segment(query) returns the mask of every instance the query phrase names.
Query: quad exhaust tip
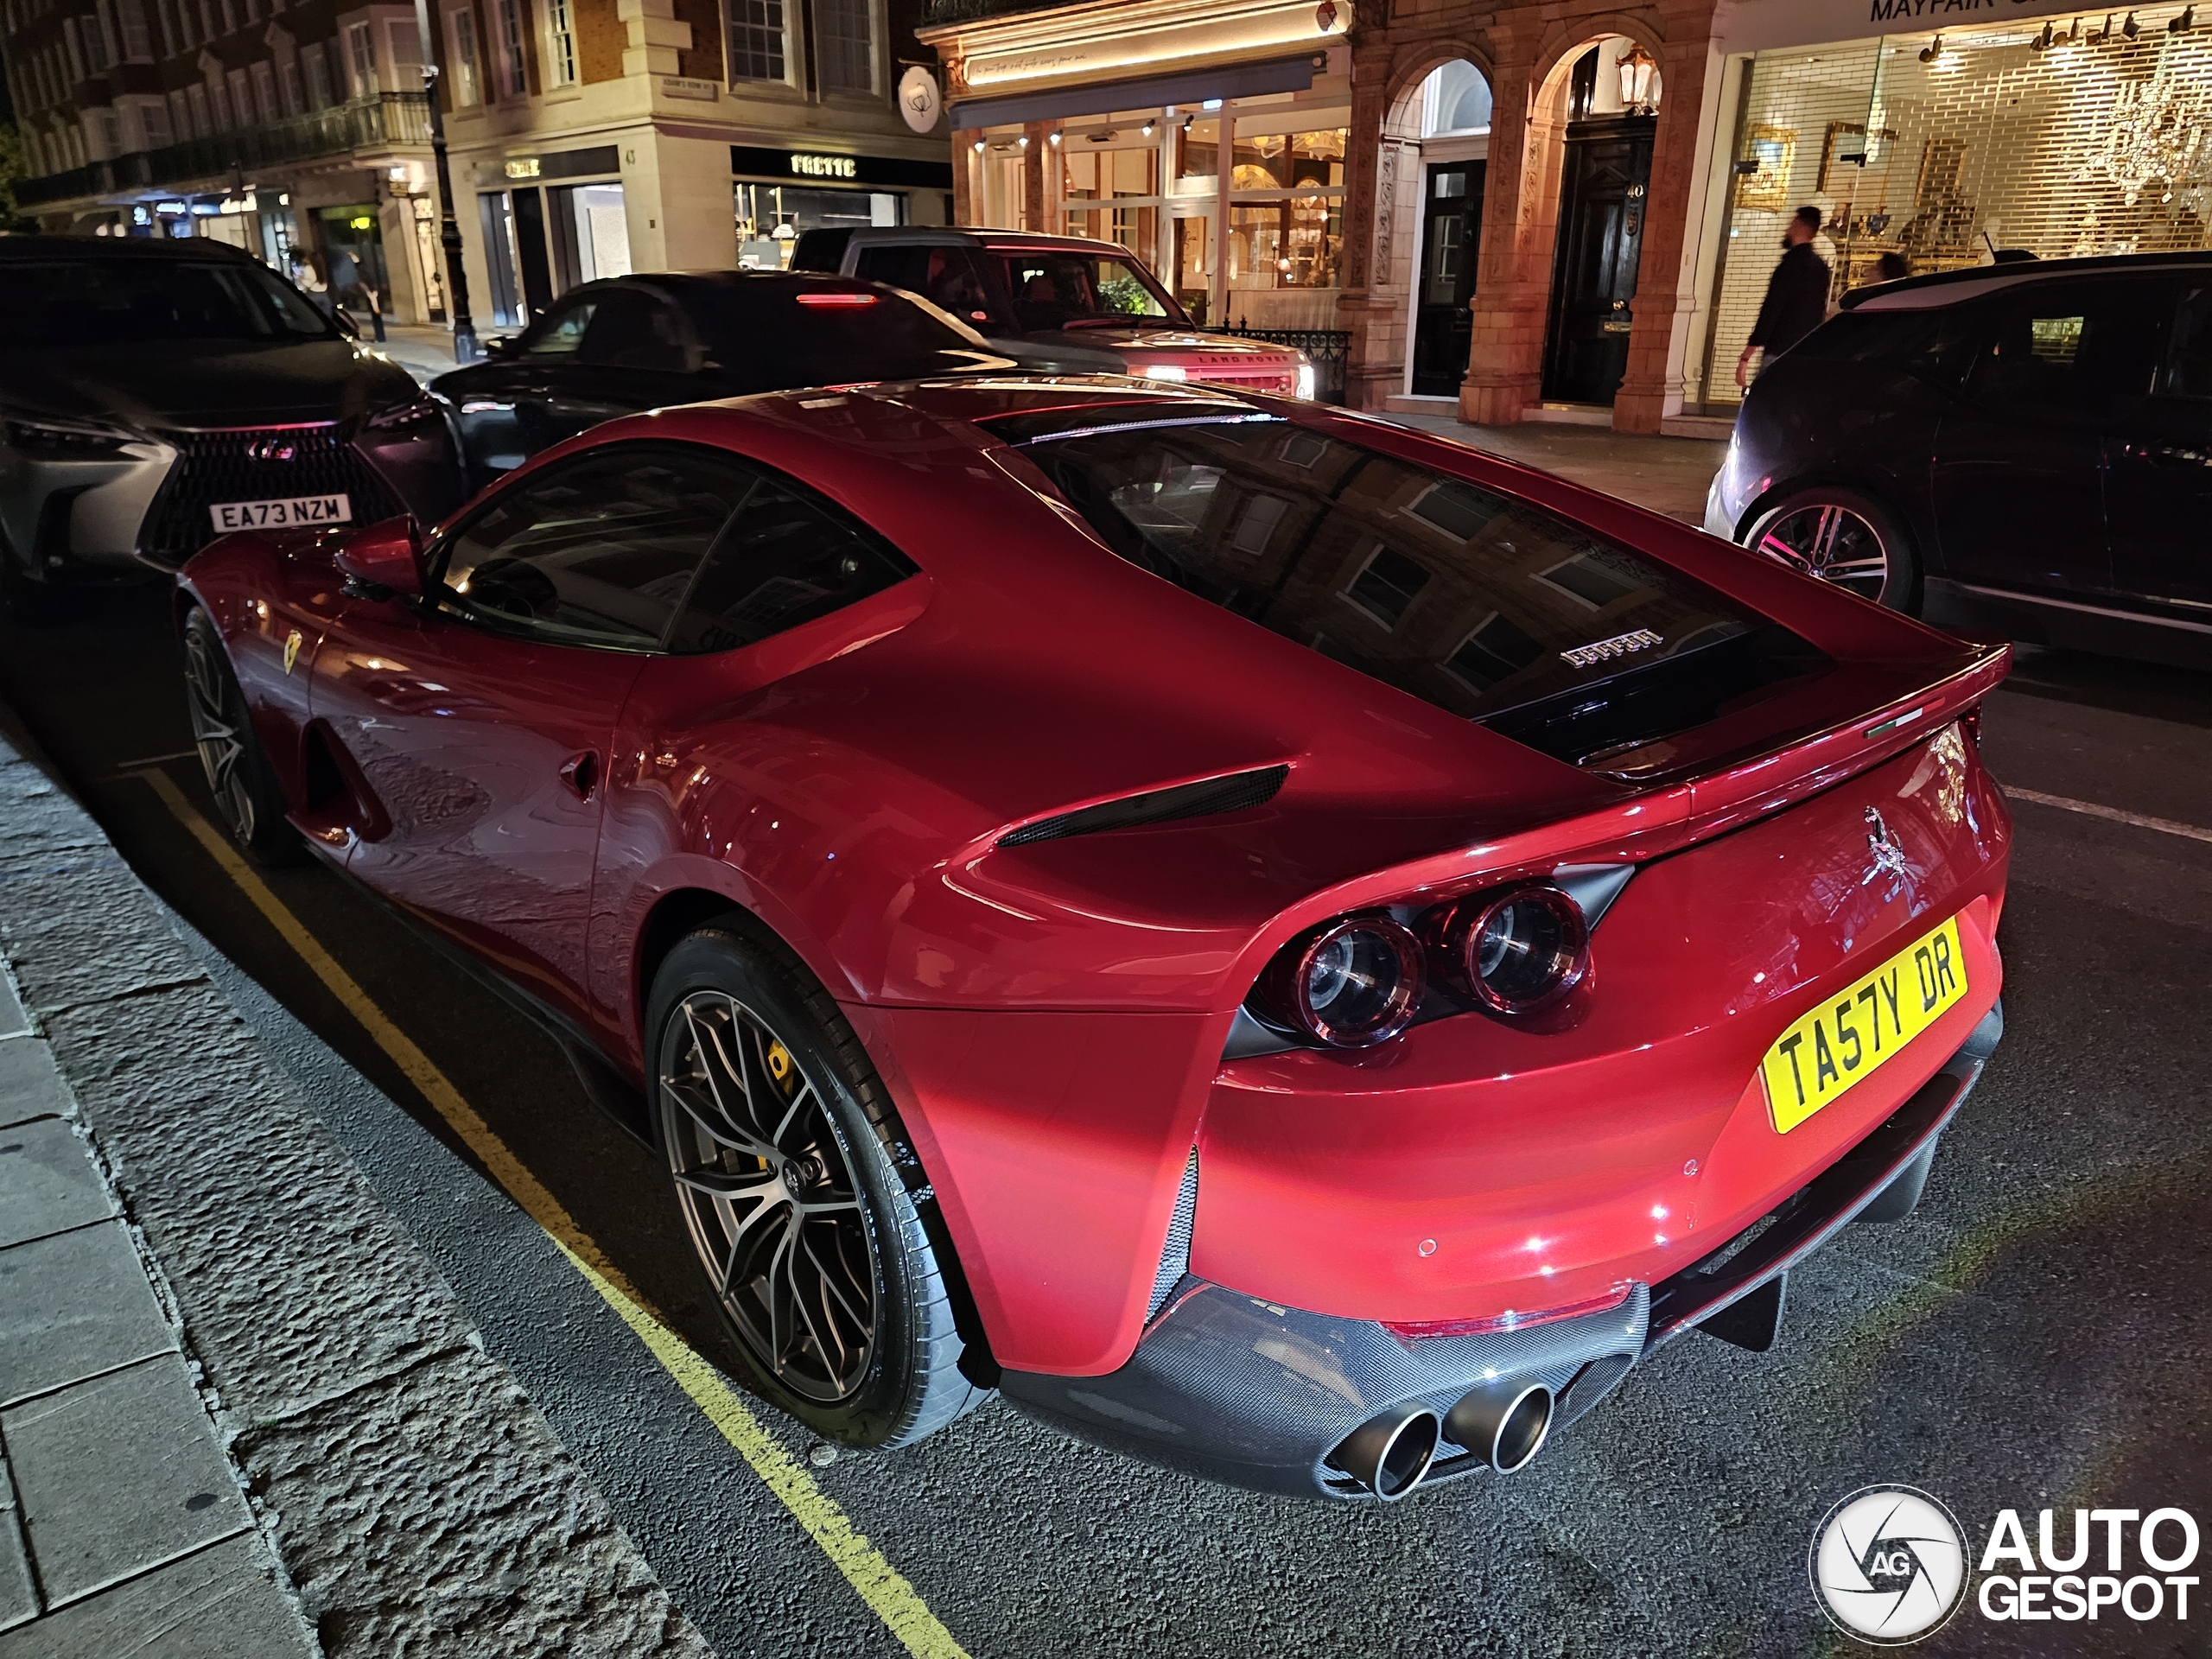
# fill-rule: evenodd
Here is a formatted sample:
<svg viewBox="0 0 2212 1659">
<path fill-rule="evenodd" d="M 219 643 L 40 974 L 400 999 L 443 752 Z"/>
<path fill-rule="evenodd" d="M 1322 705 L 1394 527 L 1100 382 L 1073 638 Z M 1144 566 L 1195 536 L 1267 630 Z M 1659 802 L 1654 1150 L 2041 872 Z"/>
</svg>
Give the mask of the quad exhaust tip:
<svg viewBox="0 0 2212 1659">
<path fill-rule="evenodd" d="M 1551 1389 L 1541 1383 L 1507 1382 L 1480 1387 L 1464 1396 L 1451 1410 L 1444 1425 L 1454 1441 L 1477 1455 L 1500 1473 L 1514 1473 L 1532 1460 L 1545 1442 L 1552 1420 L 1554 1402 Z"/>
<path fill-rule="evenodd" d="M 1369 1421 L 1341 1443 L 1332 1460 L 1383 1503 L 1394 1502 L 1410 1494 L 1426 1478 L 1436 1452 L 1443 1427 L 1437 1412 L 1424 1405 L 1416 1403 L 1397 1406 Z"/>
</svg>

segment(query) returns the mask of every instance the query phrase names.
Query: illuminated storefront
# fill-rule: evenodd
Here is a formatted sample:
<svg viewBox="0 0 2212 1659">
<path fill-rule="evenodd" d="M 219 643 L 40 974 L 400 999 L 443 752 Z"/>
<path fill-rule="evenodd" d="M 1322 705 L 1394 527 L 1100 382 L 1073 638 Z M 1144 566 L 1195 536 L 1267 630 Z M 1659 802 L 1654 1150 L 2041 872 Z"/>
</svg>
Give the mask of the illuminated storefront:
<svg viewBox="0 0 2212 1659">
<path fill-rule="evenodd" d="M 1274 329 L 1335 329 L 1343 274 L 1351 98 L 1349 54 L 1342 40 L 1351 10 L 1304 0 L 1116 0 L 920 30 L 948 64 L 960 222 L 1098 237 L 1124 245 L 1159 271 L 1199 319 Z"/>
<path fill-rule="evenodd" d="M 1901 6 L 1879 36 L 1835 41 L 1806 39 L 1811 23 L 1872 22 L 1865 6 L 1722 18 L 1726 46 L 1757 38 L 1764 48 L 1732 60 L 1732 164 L 1719 181 L 1727 204 L 1712 257 L 1710 327 L 1689 378 L 1715 412 L 1731 410 L 1739 396 L 1730 372 L 1754 320 L 1784 220 L 1802 203 L 1819 206 L 1829 224 L 1817 247 L 1834 270 L 1833 293 L 1872 279 L 1884 254 L 1902 255 L 1916 274 L 1988 262 L 1997 249 L 2023 250 L 2042 258 L 2203 249 L 2212 235 L 2212 10 L 2177 4 L 2094 13 L 2009 3 L 2001 21 L 1938 28 L 1945 17 L 1987 16 L 1987 10 L 1912 16 Z"/>
</svg>

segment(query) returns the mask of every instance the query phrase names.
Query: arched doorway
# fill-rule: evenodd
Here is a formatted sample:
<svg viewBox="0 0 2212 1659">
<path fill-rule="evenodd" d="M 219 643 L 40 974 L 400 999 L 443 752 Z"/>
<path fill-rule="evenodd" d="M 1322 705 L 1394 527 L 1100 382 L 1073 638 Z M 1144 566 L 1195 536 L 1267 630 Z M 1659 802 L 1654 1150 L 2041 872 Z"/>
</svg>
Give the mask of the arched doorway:
<svg viewBox="0 0 2212 1659">
<path fill-rule="evenodd" d="M 1618 35 L 1602 38 L 1577 55 L 1565 80 L 1560 191 L 1541 386 L 1544 404 L 1593 409 L 1611 407 L 1625 374 L 1648 208 L 1661 86 L 1656 65 L 1642 47 Z"/>
<path fill-rule="evenodd" d="M 1421 155 L 1419 238 L 1408 390 L 1414 396 L 1456 397 L 1467 369 L 1473 323 L 1469 307 L 1474 293 L 1487 169 L 1487 146 L 1492 112 L 1491 84 L 1475 64 L 1459 58 L 1434 68 L 1421 84 Z"/>
</svg>

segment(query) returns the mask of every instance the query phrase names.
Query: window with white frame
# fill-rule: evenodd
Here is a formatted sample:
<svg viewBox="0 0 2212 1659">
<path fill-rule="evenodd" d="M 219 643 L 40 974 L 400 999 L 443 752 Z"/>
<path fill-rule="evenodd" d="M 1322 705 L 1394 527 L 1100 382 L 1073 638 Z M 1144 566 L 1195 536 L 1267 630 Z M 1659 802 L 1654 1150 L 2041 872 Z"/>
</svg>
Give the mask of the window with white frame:
<svg viewBox="0 0 2212 1659">
<path fill-rule="evenodd" d="M 206 84 L 213 121 L 216 130 L 227 131 L 233 130 L 235 125 L 231 103 L 225 83 L 219 76 L 210 74 Z"/>
<path fill-rule="evenodd" d="M 509 99 L 523 96 L 527 91 L 526 60 L 521 7 L 522 0 L 496 0 L 498 32 L 497 59 L 499 73 L 499 94 Z"/>
<path fill-rule="evenodd" d="M 387 59 L 399 90 L 410 92 L 422 90 L 422 33 L 417 21 L 412 16 L 386 21 L 385 41 Z"/>
<path fill-rule="evenodd" d="M 181 141 L 194 135 L 194 128 L 187 92 L 182 89 L 170 91 L 168 96 L 171 128 L 175 139 Z"/>
<path fill-rule="evenodd" d="M 786 41 L 787 21 L 785 0 L 728 0 L 728 70 L 730 80 L 785 80 L 788 79 Z"/>
<path fill-rule="evenodd" d="M 449 85 L 454 107 L 468 107 L 480 103 L 482 96 L 479 78 L 474 15 L 472 8 L 463 7 L 448 14 L 448 59 L 451 68 Z"/>
<path fill-rule="evenodd" d="M 255 105 L 262 122 L 274 121 L 278 116 L 273 66 L 266 60 L 257 60 L 249 67 Z"/>
<path fill-rule="evenodd" d="M 96 0 L 96 16 L 86 19 L 86 40 L 88 57 L 97 57 L 99 69 L 111 68 L 119 59 L 120 52 L 113 16 L 113 0 Z"/>
<path fill-rule="evenodd" d="M 315 43 L 302 48 L 300 59 L 305 78 L 309 110 L 321 110 L 333 104 L 333 86 L 326 48 L 321 43 Z"/>
<path fill-rule="evenodd" d="M 379 90 L 372 29 L 370 23 L 364 22 L 347 25 L 343 33 L 349 97 L 356 99 L 372 96 Z"/>
<path fill-rule="evenodd" d="M 230 71 L 227 79 L 235 125 L 241 130 L 252 125 L 255 120 L 254 107 L 247 73 L 243 69 Z"/>
<path fill-rule="evenodd" d="M 209 103 L 205 86 L 199 83 L 194 83 L 186 89 L 192 136 L 203 138 L 213 130 Z"/>
<path fill-rule="evenodd" d="M 296 58 L 289 58 L 279 65 L 278 74 L 280 102 L 284 116 L 296 117 L 302 112 L 304 106 L 302 77 L 299 65 Z"/>
<path fill-rule="evenodd" d="M 88 65 L 92 48 L 88 40 L 80 39 L 80 34 L 89 35 L 94 31 L 80 30 L 79 20 L 74 17 L 64 18 L 62 24 L 63 41 L 70 72 L 69 81 L 73 86 L 85 79 L 89 73 Z"/>
<path fill-rule="evenodd" d="M 575 85 L 579 78 L 574 25 L 573 0 L 548 0 L 548 68 L 552 86 L 562 86 Z"/>
<path fill-rule="evenodd" d="M 869 93 L 874 91 L 874 53 L 872 24 L 874 0 L 817 0 L 815 17 L 817 67 L 820 86 L 823 91 Z"/>
<path fill-rule="evenodd" d="M 149 150 L 162 149 L 175 142 L 168 107 L 162 102 L 150 100 L 139 106 L 139 118 L 145 146 Z"/>
</svg>

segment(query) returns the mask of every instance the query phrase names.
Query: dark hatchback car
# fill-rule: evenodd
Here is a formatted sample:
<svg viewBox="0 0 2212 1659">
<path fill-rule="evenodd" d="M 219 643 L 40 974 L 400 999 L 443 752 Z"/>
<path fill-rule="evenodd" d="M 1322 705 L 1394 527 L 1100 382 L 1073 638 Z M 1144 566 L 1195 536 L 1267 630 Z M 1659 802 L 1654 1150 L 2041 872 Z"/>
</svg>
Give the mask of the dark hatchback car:
<svg viewBox="0 0 2212 1659">
<path fill-rule="evenodd" d="M 1970 269 L 1862 289 L 1753 384 L 1708 498 L 1706 529 L 1783 558 L 1885 604 L 1951 626 L 2001 626 L 2021 639 L 2198 666 L 2212 661 L 2212 252 L 2032 262 Z"/>
<path fill-rule="evenodd" d="M 0 577 L 18 614 L 35 613 L 59 588 L 143 580 L 149 566 L 173 569 L 221 532 L 238 529 L 370 522 L 407 510 L 431 522 L 460 503 L 462 484 L 442 414 L 401 367 L 354 342 L 288 283 L 238 250 L 214 241 L 25 236 L 0 238 Z"/>
<path fill-rule="evenodd" d="M 626 276 L 586 283 L 567 293 L 520 335 L 495 347 L 491 360 L 440 376 L 429 391 L 451 409 L 474 486 L 480 486 L 552 445 L 617 416 L 657 408 L 773 391 L 913 378 L 1011 365 L 971 329 L 915 296 L 871 283 L 811 275 L 727 271 Z"/>
</svg>

